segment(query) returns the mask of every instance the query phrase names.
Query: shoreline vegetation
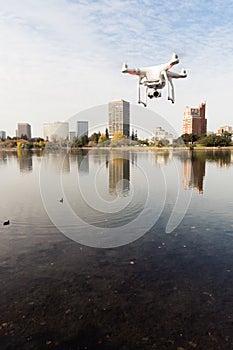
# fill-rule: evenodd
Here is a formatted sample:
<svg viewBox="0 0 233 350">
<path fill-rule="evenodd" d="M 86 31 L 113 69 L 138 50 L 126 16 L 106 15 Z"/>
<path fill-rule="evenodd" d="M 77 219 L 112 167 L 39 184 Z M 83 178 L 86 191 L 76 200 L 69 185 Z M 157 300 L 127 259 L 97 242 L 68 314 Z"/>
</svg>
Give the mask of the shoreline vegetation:
<svg viewBox="0 0 233 350">
<path fill-rule="evenodd" d="M 198 136 L 193 134 L 184 134 L 175 139 L 171 142 L 165 138 L 160 139 L 155 137 L 148 139 L 138 139 L 137 135 L 133 134 L 130 138 L 120 132 L 116 132 L 111 139 L 106 128 L 106 134 L 94 133 L 89 137 L 86 135 L 78 138 L 76 137 L 71 140 L 55 137 L 51 140 L 45 140 L 42 138 L 37 138 L 27 139 L 26 135 L 22 135 L 20 139 L 15 137 L 13 138 L 8 137 L 6 140 L 0 140 L 0 150 L 17 150 L 21 151 L 30 150 L 34 150 L 43 151 L 44 149 L 53 151 L 60 150 L 74 151 L 80 149 L 113 149 L 152 150 L 158 151 L 165 150 L 204 150 L 233 149 L 233 139 L 231 134 L 226 132 L 220 135 L 215 134 Z"/>
<path fill-rule="evenodd" d="M 33 151 L 31 152 L 48 150 L 55 151 L 67 151 L 71 152 L 81 150 L 121 150 L 150 151 L 177 151 L 175 150 L 181 151 L 179 150 L 188 151 L 194 151 L 215 150 L 219 151 L 224 150 L 233 150 L 233 146 L 216 146 L 210 147 L 205 146 L 193 147 L 184 147 L 186 146 L 180 147 L 174 147 L 172 146 L 168 147 L 146 146 L 147 147 L 141 146 L 112 146 L 104 147 L 98 146 L 90 147 L 86 146 L 80 147 L 60 147 L 55 149 L 51 148 L 45 148 L 47 147 L 41 148 L 19 149 L 17 147 L 13 147 L 9 148 L 3 147 L 0 146 L 0 151 L 7 151 L 5 152 L 17 151 L 24 152 Z"/>
</svg>

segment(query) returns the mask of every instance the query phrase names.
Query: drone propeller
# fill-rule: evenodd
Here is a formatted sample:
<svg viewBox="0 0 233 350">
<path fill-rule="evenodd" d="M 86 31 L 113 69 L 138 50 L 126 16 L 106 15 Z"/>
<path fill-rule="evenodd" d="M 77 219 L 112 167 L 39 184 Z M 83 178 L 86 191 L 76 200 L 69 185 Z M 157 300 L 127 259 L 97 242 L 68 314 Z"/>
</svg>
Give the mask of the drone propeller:
<svg viewBox="0 0 233 350">
<path fill-rule="evenodd" d="M 124 62 L 122 66 L 122 67 L 121 71 L 124 72 L 127 70 L 128 66 L 128 64 Z"/>
<path fill-rule="evenodd" d="M 172 60 L 177 60 L 178 59 L 178 55 L 175 53 L 173 53 L 172 58 Z"/>
</svg>

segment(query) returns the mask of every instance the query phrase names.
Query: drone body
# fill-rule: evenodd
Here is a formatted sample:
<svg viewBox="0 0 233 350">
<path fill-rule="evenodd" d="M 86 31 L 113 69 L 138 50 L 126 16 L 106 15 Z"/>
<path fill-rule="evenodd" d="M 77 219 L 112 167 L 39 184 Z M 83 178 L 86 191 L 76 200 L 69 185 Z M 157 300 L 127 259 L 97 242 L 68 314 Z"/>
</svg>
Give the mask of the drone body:
<svg viewBox="0 0 233 350">
<path fill-rule="evenodd" d="M 172 79 L 185 78 L 187 77 L 186 70 L 182 69 L 181 73 L 177 73 L 170 71 L 170 68 L 179 63 L 178 56 L 174 53 L 171 60 L 167 63 L 155 66 L 139 68 L 140 69 L 129 69 L 126 63 L 123 64 L 122 69 L 122 73 L 127 73 L 132 75 L 136 75 L 139 77 L 138 84 L 138 103 L 142 103 L 146 108 L 147 104 L 147 97 L 151 98 L 157 98 L 162 96 L 161 91 L 165 86 L 167 82 L 168 88 L 168 100 L 171 100 L 172 103 L 174 103 L 174 87 Z M 145 102 L 141 100 L 141 84 L 146 88 L 146 100 Z"/>
</svg>

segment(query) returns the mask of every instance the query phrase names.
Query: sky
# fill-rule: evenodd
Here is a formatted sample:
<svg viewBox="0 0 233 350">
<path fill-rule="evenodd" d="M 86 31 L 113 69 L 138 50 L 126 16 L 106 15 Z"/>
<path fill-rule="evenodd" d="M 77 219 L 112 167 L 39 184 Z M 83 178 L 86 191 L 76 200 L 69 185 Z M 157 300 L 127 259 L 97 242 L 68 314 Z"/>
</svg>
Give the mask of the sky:
<svg viewBox="0 0 233 350">
<path fill-rule="evenodd" d="M 177 72 L 186 67 L 188 78 L 175 80 L 175 105 L 167 100 L 167 94 L 164 88 L 162 98 L 149 101 L 148 109 L 163 118 L 181 135 L 183 115 L 186 106 L 197 107 L 206 100 L 207 110 L 208 130 L 216 132 L 220 125 L 233 125 L 233 115 L 231 106 L 233 77 L 232 61 L 233 55 L 233 0 L 194 0 L 190 1 L 180 0 L 146 0 L 136 1 L 114 0 L 110 1 L 104 0 L 97 1 L 83 0 L 10 0 L 6 1 L 0 0 L 0 130 L 5 130 L 7 135 L 14 136 L 18 122 L 26 122 L 32 125 L 32 136 L 43 136 L 43 122 L 66 121 L 76 115 L 99 106 L 106 105 L 112 100 L 123 99 L 137 105 L 137 77 L 121 73 L 122 62 L 127 62 L 130 67 L 137 67 L 155 65 L 169 61 L 174 51 L 179 55 L 180 63 L 172 69 Z M 147 125 L 147 119 L 144 107 L 140 105 L 142 127 L 153 128 L 157 122 Z M 96 126 L 107 123 L 108 115 L 96 116 Z"/>
</svg>

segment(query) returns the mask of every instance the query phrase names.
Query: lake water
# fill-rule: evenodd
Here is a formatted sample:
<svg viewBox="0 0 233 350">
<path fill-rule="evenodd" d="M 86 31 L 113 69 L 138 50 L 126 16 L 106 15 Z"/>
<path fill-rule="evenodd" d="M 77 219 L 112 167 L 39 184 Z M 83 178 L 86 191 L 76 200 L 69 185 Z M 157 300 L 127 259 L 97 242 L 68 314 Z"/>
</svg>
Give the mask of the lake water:
<svg viewBox="0 0 233 350">
<path fill-rule="evenodd" d="M 136 349 L 233 349 L 233 191 L 232 187 L 233 169 L 233 150 L 187 151 L 158 151 L 139 149 L 134 150 L 81 150 L 75 153 L 59 152 L 30 153 L 18 151 L 0 151 L 1 204 L 0 219 L 0 272 L 1 276 L 0 335 L 1 349 L 111 349 L 117 350 Z M 2 224 L 9 219 L 10 225 Z"/>
</svg>

